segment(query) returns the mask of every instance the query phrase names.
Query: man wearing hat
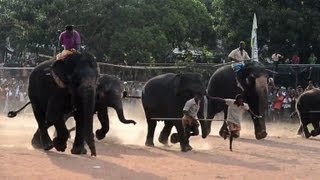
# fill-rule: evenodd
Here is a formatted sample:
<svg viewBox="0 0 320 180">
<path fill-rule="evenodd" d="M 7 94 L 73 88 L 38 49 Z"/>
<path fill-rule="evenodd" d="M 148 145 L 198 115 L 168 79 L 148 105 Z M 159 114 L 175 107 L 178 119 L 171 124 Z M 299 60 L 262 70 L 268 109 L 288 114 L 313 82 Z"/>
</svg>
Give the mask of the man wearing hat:
<svg viewBox="0 0 320 180">
<path fill-rule="evenodd" d="M 65 27 L 65 31 L 62 32 L 59 37 L 59 41 L 62 46 L 63 44 L 64 50 L 75 51 L 80 51 L 80 45 L 81 41 L 80 34 L 75 30 L 73 25 L 68 25 L 66 26 Z"/>
</svg>

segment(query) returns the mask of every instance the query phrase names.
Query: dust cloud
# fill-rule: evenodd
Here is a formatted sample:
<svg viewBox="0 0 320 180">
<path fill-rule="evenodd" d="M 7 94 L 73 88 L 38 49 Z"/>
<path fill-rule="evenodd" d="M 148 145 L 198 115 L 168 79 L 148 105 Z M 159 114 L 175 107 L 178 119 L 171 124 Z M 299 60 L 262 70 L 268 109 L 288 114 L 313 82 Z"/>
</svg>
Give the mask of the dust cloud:
<svg viewBox="0 0 320 180">
<path fill-rule="evenodd" d="M 136 121 L 137 125 L 129 124 L 122 124 L 118 118 L 115 111 L 111 108 L 108 109 L 110 122 L 110 130 L 104 139 L 96 142 L 119 144 L 130 144 L 144 146 L 147 133 L 147 126 L 143 108 L 140 100 L 133 100 L 129 102 L 124 102 L 124 114 L 127 119 L 131 119 Z M 37 124 L 30 107 L 30 105 L 25 111 L 19 114 L 14 118 L 9 118 L 4 115 L 0 115 L 0 135 L 3 137 L 10 133 L 14 133 L 14 136 L 25 136 L 28 140 L 20 143 L 29 145 L 33 134 L 37 128 Z M 298 137 L 296 134 L 299 124 L 298 123 L 276 122 L 269 122 L 266 124 L 268 136 L 279 137 L 294 138 Z M 254 137 L 254 130 L 252 120 L 245 120 L 242 124 L 241 136 L 248 137 Z M 204 150 L 211 149 L 212 143 L 205 140 L 197 141 L 193 142 L 192 138 L 199 138 L 197 137 L 191 137 L 190 143 L 198 149 Z M 154 142 L 156 146 L 164 146 L 157 141 L 164 124 L 163 122 L 158 122 L 157 125 L 154 138 Z M 212 124 L 211 136 L 218 136 L 218 133 L 222 124 L 222 121 L 214 121 Z M 100 124 L 95 114 L 94 121 L 94 131 L 100 128 Z M 74 121 L 71 117 L 66 124 L 69 129 L 75 125 Z M 53 137 L 54 129 L 52 126 L 49 130 L 51 137 Z M 214 119 L 221 119 L 222 116 L 220 112 Z M 73 131 L 71 134 L 72 142 L 75 135 Z M 169 145 L 172 146 L 178 149 L 179 145 Z M 173 128 L 172 133 L 176 132 L 175 128 Z"/>
</svg>

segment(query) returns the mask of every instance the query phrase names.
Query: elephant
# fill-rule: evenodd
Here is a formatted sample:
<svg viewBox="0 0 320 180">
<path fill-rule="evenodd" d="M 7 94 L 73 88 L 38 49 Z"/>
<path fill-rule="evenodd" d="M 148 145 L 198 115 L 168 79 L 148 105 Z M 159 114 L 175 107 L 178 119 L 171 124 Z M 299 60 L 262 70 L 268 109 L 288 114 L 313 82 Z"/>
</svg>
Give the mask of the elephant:
<svg viewBox="0 0 320 180">
<path fill-rule="evenodd" d="M 147 81 L 142 91 L 142 98 L 141 96 L 142 104 L 144 109 L 147 122 L 148 130 L 145 145 L 153 147 L 154 143 L 153 141 L 155 129 L 157 124 L 157 120 L 152 120 L 152 118 L 182 118 L 183 114 L 182 111 L 186 101 L 194 97 L 195 94 L 205 94 L 205 87 L 202 80 L 202 75 L 195 73 L 188 73 L 180 74 L 168 73 L 154 77 Z M 180 145 L 181 151 L 191 150 L 192 148 L 189 144 L 188 140 L 185 139 L 183 135 L 183 129 L 181 119 L 180 121 L 174 120 L 165 120 L 164 122 L 165 126 L 162 130 L 158 140 L 163 144 L 168 144 L 168 138 L 171 132 L 172 127 L 175 126 L 177 130 L 178 134 L 176 138 L 180 141 Z M 207 128 L 202 126 L 204 122 L 200 121 L 202 132 L 204 134 Z"/>
<path fill-rule="evenodd" d="M 119 119 L 121 123 L 128 124 L 136 124 L 135 120 L 128 120 L 124 117 L 122 101 L 122 92 L 126 95 L 126 92 L 123 92 L 123 88 L 120 81 L 117 77 L 110 75 L 102 75 L 98 80 L 96 91 L 95 112 L 96 112 L 101 125 L 100 129 L 96 130 L 96 138 L 99 140 L 103 139 L 109 130 L 109 126 L 108 107 L 111 107 L 115 109 Z M 27 106 L 31 102 L 29 102 L 19 110 L 9 112 L 8 116 L 13 117 Z M 64 115 L 65 122 L 69 117 L 73 116 L 73 112 L 70 112 Z M 38 142 L 35 140 L 40 138 L 39 133 L 34 136 L 33 141 Z M 39 145 L 35 148 L 42 148 L 42 144 L 41 147 Z M 72 131 L 76 128 L 72 128 L 68 131 Z M 124 98 L 127 97 L 124 94 Z"/>
<path fill-rule="evenodd" d="M 303 92 L 297 99 L 296 104 L 296 109 L 298 116 L 300 120 L 301 128 L 300 128 L 306 138 L 308 138 L 312 136 L 316 136 L 320 134 L 320 128 L 319 124 L 320 120 L 320 89 L 316 88 L 314 88 L 314 89 Z M 307 125 L 309 124 L 311 123 L 314 129 L 310 132 L 309 131 Z"/>
<path fill-rule="evenodd" d="M 96 95 L 96 99 L 95 110 L 97 113 L 98 118 L 101 124 L 101 128 L 97 130 L 96 131 L 96 138 L 99 140 L 103 139 L 108 132 L 109 130 L 109 122 L 108 111 L 107 107 L 111 107 L 115 109 L 118 117 L 120 121 L 121 122 L 125 124 L 130 124 L 130 123 L 135 125 L 137 123 L 133 120 L 127 120 L 124 116 L 123 110 L 122 99 L 123 88 L 120 81 L 117 77 L 109 75 L 105 75 L 101 77 L 100 76 L 98 83 Z"/>
<path fill-rule="evenodd" d="M 268 90 L 267 86 L 268 74 L 266 70 L 262 64 L 258 62 L 254 61 L 246 61 L 242 63 L 243 67 L 237 72 L 235 72 L 235 64 L 224 65 L 216 70 L 211 77 L 208 83 L 207 90 L 208 95 L 213 97 L 228 98 L 234 99 L 237 94 L 243 94 L 244 100 L 249 106 L 252 112 L 257 115 L 262 116 L 267 108 L 267 98 Z M 207 119 L 211 119 L 214 118 L 215 114 L 219 112 L 224 111 L 224 120 L 227 116 L 227 106 L 223 104 L 217 102 L 209 98 L 208 103 Z M 263 119 L 258 119 L 253 116 L 252 117 L 254 123 L 255 135 L 256 139 L 264 139 L 267 135 L 264 117 Z M 227 133 L 227 124 L 224 122 L 219 132 L 220 136 L 225 137 L 225 133 Z M 202 134 L 202 137 L 204 138 L 209 134 L 211 130 L 209 129 L 206 134 Z M 211 120 L 210 121 L 205 122 L 211 124 Z M 207 126 L 211 128 L 211 125 Z"/>
<path fill-rule="evenodd" d="M 76 122 L 76 135 L 71 154 L 84 154 L 87 152 L 83 145 L 85 141 L 88 145 L 92 156 L 96 156 L 96 151 L 93 133 L 93 118 L 95 101 L 96 83 L 98 76 L 98 70 L 95 58 L 92 54 L 86 52 L 82 53 L 75 53 L 67 57 L 63 60 L 48 60 L 38 65 L 30 74 L 28 92 L 34 115 L 38 124 L 38 129 L 34 135 L 32 142 L 32 146 L 42 146 L 44 150 L 51 150 L 53 147 L 58 151 L 64 152 L 66 148 L 66 144 L 69 134 L 64 121 L 64 115 L 69 112 L 73 111 Z M 51 125 L 54 125 L 58 135 L 52 141 L 47 130 Z"/>
</svg>

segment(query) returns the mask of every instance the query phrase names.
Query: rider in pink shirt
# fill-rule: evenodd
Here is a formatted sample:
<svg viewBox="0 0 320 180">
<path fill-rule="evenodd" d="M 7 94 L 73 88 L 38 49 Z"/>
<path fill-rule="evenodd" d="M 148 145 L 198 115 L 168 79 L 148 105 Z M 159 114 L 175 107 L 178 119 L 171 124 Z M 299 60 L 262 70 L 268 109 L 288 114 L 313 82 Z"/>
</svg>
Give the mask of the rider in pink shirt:
<svg viewBox="0 0 320 180">
<path fill-rule="evenodd" d="M 74 31 L 73 25 L 68 25 L 65 27 L 65 31 L 60 34 L 59 38 L 59 42 L 64 46 L 64 50 L 68 50 L 71 51 L 73 49 L 80 51 L 80 46 L 81 40 L 80 35 L 75 29 Z"/>
</svg>

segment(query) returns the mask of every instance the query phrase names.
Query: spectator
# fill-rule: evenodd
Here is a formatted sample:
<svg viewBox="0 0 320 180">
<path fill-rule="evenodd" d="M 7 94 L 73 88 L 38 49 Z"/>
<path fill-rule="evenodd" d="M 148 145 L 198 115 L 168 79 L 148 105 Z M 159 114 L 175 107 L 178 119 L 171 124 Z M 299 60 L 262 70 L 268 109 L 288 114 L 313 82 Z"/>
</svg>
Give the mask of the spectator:
<svg viewBox="0 0 320 180">
<path fill-rule="evenodd" d="M 296 54 L 294 55 L 293 55 L 292 59 L 291 63 L 292 61 L 292 64 L 299 64 L 300 62 L 300 57 Z"/>
<path fill-rule="evenodd" d="M 284 98 L 282 106 L 283 110 L 283 117 L 288 120 L 290 116 L 291 112 L 290 114 L 291 110 L 291 104 L 292 100 L 288 93 L 289 92 L 284 92 L 284 97 L 286 98 Z"/>
<path fill-rule="evenodd" d="M 274 81 L 274 79 L 273 78 L 269 78 L 268 81 L 268 88 L 269 92 L 272 92 L 276 87 Z"/>
<path fill-rule="evenodd" d="M 310 57 L 308 59 L 308 63 L 311 64 L 316 64 L 317 60 L 316 55 L 315 57 L 314 53 L 311 53 Z"/>
<path fill-rule="evenodd" d="M 278 92 L 276 98 L 276 99 L 273 104 L 274 114 L 275 112 L 275 118 L 274 116 L 273 121 L 278 120 L 282 118 L 282 109 L 283 111 L 282 107 L 285 96 L 284 92 L 285 88 L 286 87 L 281 87 L 281 88 Z"/>
<path fill-rule="evenodd" d="M 283 59 L 283 56 L 277 53 L 274 53 L 271 58 L 272 58 L 272 59 L 275 69 L 276 72 L 278 67 L 279 61 Z"/>
</svg>

